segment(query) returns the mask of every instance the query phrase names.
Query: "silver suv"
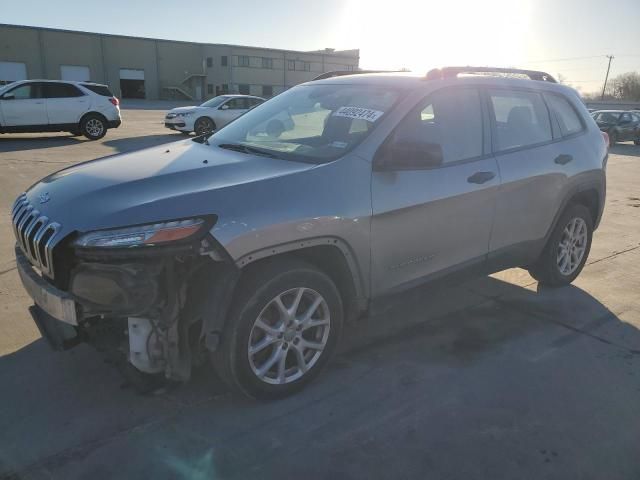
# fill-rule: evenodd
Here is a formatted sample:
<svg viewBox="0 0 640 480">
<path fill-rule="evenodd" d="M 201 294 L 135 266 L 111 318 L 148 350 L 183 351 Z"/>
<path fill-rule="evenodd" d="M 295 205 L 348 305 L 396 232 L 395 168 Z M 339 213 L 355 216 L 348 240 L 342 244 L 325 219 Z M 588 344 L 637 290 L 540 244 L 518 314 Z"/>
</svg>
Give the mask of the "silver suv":
<svg viewBox="0 0 640 480">
<path fill-rule="evenodd" d="M 122 366 L 145 386 L 148 379 L 188 380 L 192 367 L 207 360 L 232 388 L 254 398 L 272 398 L 292 393 L 316 377 L 335 349 L 344 323 L 361 315 L 381 296 L 460 273 L 485 274 L 511 267 L 524 267 L 544 285 L 558 286 L 570 283 L 583 268 L 604 206 L 607 142 L 574 90 L 558 84 L 544 72 L 452 67 L 433 71 L 422 77 L 403 74 L 369 74 L 331 77 L 297 86 L 253 109 L 213 135 L 75 165 L 47 177 L 19 197 L 12 211 L 18 271 L 35 303 L 31 313 L 44 336 L 59 350 L 86 340 L 122 359 Z"/>
</svg>

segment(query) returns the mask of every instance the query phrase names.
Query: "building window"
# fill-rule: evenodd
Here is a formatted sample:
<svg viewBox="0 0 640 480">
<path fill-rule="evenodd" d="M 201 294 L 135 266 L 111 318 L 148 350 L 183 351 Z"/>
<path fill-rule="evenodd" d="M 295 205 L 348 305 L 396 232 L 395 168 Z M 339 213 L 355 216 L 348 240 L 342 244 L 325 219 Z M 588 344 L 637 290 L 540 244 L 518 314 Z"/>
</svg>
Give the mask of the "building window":
<svg viewBox="0 0 640 480">
<path fill-rule="evenodd" d="M 239 84 L 238 87 L 238 92 L 241 94 L 245 95 L 249 95 L 250 93 L 250 86 L 247 84 Z"/>
<path fill-rule="evenodd" d="M 221 66 L 227 66 L 228 64 L 228 57 L 226 56 L 222 56 L 221 59 Z"/>
<path fill-rule="evenodd" d="M 213 58 L 211 57 L 207 57 L 206 60 L 206 66 L 209 68 L 213 67 Z"/>
<path fill-rule="evenodd" d="M 273 69 L 273 60 L 272 58 L 264 57 L 262 59 L 262 68 L 265 69 Z"/>
<path fill-rule="evenodd" d="M 288 60 L 288 70 L 295 70 L 295 61 L 293 60 Z"/>
<path fill-rule="evenodd" d="M 354 71 L 354 65 L 348 65 L 347 68 L 348 71 Z"/>
<path fill-rule="evenodd" d="M 213 94 L 214 92 L 214 85 L 212 84 L 207 84 L 207 93 L 209 94 Z"/>
<path fill-rule="evenodd" d="M 238 66 L 243 67 L 249 67 L 250 65 L 250 57 L 248 56 L 238 56 Z"/>
<path fill-rule="evenodd" d="M 303 71 L 309 71 L 311 70 L 311 66 L 310 62 L 302 62 L 302 67 Z"/>
<path fill-rule="evenodd" d="M 227 84 L 222 84 L 221 86 L 221 90 L 222 94 L 228 94 L 229 92 L 229 85 Z"/>
<path fill-rule="evenodd" d="M 269 85 L 263 85 L 262 88 L 262 96 L 265 97 L 269 97 L 273 96 L 273 86 Z"/>
</svg>

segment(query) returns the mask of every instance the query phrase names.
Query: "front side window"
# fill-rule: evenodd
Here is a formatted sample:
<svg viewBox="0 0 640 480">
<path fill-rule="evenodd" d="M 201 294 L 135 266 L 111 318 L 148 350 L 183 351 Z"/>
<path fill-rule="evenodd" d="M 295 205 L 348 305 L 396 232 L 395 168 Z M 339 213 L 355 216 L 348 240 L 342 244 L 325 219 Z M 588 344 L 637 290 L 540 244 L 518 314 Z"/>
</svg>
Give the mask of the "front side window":
<svg viewBox="0 0 640 480">
<path fill-rule="evenodd" d="M 551 126 L 547 109 L 540 94 L 526 91 L 508 90 L 489 90 L 496 128 L 496 148 L 501 151 L 513 148 L 523 147 L 537 144 L 552 140 Z"/>
<path fill-rule="evenodd" d="M 582 123 L 575 109 L 571 105 L 567 99 L 562 96 L 554 94 L 545 95 L 548 106 L 555 116 L 559 124 L 560 130 L 563 136 L 565 136 L 580 132 L 583 128 Z"/>
<path fill-rule="evenodd" d="M 233 98 L 226 103 L 225 106 L 232 110 L 243 110 L 248 108 L 246 99 L 244 98 Z"/>
<path fill-rule="evenodd" d="M 213 147 L 233 145 L 251 149 L 280 158 L 315 163 L 323 163 L 343 156 L 362 141 L 378 125 L 385 114 L 391 110 L 401 96 L 401 91 L 397 89 L 348 84 L 326 85 L 311 84 L 295 87 L 254 108 L 212 136 L 209 141 Z"/>
<path fill-rule="evenodd" d="M 17 100 L 21 100 L 34 98 L 38 98 L 37 89 L 34 84 L 25 84 L 11 90 L 4 95 L 12 96 Z"/>
<path fill-rule="evenodd" d="M 479 93 L 476 89 L 458 88 L 439 91 L 429 96 L 427 100 L 403 119 L 394 131 L 389 141 L 394 145 L 394 155 L 390 162 L 401 168 L 406 156 L 419 156 L 425 152 L 441 152 L 443 164 L 479 157 L 483 154 L 483 134 L 482 111 Z M 406 158 L 412 166 L 419 167 L 414 158 Z"/>
<path fill-rule="evenodd" d="M 44 88 L 45 98 L 66 98 L 82 96 L 83 94 L 78 88 L 73 85 L 64 83 L 45 83 Z"/>
<path fill-rule="evenodd" d="M 621 115 L 620 119 L 620 123 L 630 123 L 632 120 L 632 118 L 630 114 L 629 113 L 625 113 Z"/>
</svg>

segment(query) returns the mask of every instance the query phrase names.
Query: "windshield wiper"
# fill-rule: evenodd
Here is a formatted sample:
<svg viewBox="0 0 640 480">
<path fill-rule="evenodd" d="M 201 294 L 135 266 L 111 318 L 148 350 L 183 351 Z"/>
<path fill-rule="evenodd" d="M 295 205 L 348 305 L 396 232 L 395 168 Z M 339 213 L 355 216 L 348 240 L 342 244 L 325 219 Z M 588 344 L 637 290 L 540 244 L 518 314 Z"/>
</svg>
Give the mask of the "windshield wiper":
<svg viewBox="0 0 640 480">
<path fill-rule="evenodd" d="M 249 146 L 240 144 L 223 143 L 218 145 L 219 148 L 221 148 L 235 151 L 248 154 L 254 154 L 263 156 L 271 158 L 279 158 L 278 156 L 272 153 L 264 151 L 264 150 Z"/>
</svg>

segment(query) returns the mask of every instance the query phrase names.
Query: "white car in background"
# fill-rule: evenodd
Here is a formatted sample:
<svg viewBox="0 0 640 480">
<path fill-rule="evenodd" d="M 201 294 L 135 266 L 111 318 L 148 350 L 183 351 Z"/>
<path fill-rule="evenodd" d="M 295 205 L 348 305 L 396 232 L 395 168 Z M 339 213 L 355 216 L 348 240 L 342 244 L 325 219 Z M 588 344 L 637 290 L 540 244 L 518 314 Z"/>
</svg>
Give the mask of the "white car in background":
<svg viewBox="0 0 640 480">
<path fill-rule="evenodd" d="M 265 98 L 247 95 L 220 95 L 209 100 L 198 106 L 179 107 L 171 110 L 165 115 L 165 127 L 187 134 L 194 132 L 198 135 L 210 133 L 221 128 L 250 109 L 264 102 Z"/>
<path fill-rule="evenodd" d="M 67 131 L 75 135 L 83 135 L 92 141 L 103 138 L 109 128 L 118 128 L 121 123 L 119 100 L 114 96 L 106 85 L 89 82 L 38 80 L 25 80 L 11 83 L 0 88 L 0 133 L 49 132 Z"/>
</svg>

